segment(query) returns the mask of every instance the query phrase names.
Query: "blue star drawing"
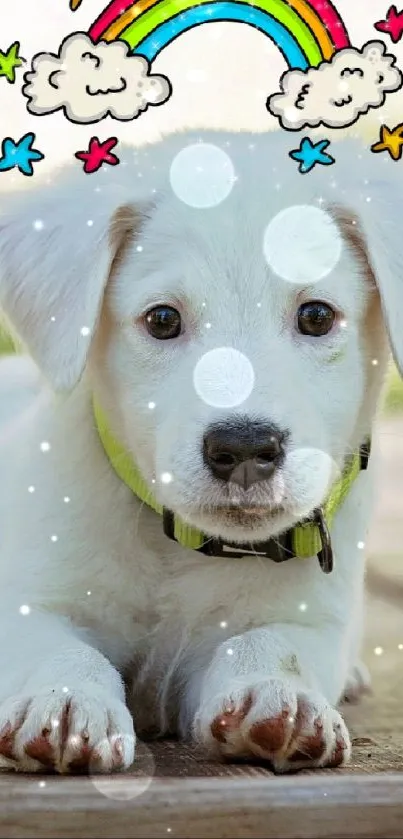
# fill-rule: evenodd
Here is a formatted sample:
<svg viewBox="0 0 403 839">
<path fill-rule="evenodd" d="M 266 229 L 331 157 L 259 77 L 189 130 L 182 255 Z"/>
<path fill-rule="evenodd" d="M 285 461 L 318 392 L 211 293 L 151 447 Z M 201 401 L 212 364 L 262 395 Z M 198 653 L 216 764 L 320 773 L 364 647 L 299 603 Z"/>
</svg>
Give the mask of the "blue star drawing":
<svg viewBox="0 0 403 839">
<path fill-rule="evenodd" d="M 310 172 L 317 164 L 326 165 L 330 165 L 335 163 L 335 159 L 329 154 L 324 151 L 330 144 L 330 140 L 322 140 L 315 144 L 307 137 L 301 140 L 300 148 L 289 152 L 289 156 L 293 159 L 300 162 L 299 172 L 303 174 Z"/>
<path fill-rule="evenodd" d="M 20 172 L 26 176 L 32 176 L 34 172 L 33 166 L 33 162 L 44 159 L 44 155 L 39 151 L 31 147 L 35 140 L 35 133 L 27 133 L 17 143 L 9 137 L 3 139 L 2 144 L 2 156 L 0 159 L 0 172 L 8 171 L 14 168 L 18 168 Z"/>
</svg>

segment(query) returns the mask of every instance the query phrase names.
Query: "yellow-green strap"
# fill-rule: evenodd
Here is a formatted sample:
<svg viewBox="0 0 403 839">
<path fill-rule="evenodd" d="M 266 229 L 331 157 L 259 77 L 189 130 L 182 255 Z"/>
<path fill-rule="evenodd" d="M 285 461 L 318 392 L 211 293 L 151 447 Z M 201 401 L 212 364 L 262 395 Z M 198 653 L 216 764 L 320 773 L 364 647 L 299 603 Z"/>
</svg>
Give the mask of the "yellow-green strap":
<svg viewBox="0 0 403 839">
<path fill-rule="evenodd" d="M 163 507 L 156 500 L 142 476 L 131 455 L 126 450 L 115 438 L 111 432 L 103 412 L 98 404 L 94 400 L 94 413 L 97 429 L 106 454 L 114 470 L 121 479 L 132 491 L 135 495 L 157 513 L 162 515 Z M 347 495 L 360 470 L 360 456 L 358 452 L 351 460 L 340 479 L 335 483 L 324 507 L 324 517 L 329 528 L 331 527 L 335 514 Z M 317 525 L 311 521 L 303 524 L 298 524 L 293 528 L 292 537 L 293 552 L 297 558 L 308 558 L 316 555 L 322 548 L 321 538 Z M 199 549 L 204 543 L 204 537 L 201 532 L 183 522 L 175 516 L 175 538 L 184 548 Z"/>
</svg>

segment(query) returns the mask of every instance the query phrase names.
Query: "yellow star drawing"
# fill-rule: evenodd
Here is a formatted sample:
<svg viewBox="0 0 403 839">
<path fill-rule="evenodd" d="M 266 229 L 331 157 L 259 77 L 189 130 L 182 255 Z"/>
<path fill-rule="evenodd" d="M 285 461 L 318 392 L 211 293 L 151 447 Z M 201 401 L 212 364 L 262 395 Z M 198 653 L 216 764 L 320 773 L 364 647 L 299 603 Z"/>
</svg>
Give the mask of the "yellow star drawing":
<svg viewBox="0 0 403 839">
<path fill-rule="evenodd" d="M 83 0 L 70 0 L 70 7 L 71 11 L 76 11 L 80 5 L 82 1 Z"/>
<path fill-rule="evenodd" d="M 371 146 L 371 151 L 374 152 L 388 151 L 391 157 L 395 160 L 400 160 L 403 153 L 403 122 L 391 130 L 385 125 L 381 125 L 380 137 L 380 141 Z"/>
</svg>

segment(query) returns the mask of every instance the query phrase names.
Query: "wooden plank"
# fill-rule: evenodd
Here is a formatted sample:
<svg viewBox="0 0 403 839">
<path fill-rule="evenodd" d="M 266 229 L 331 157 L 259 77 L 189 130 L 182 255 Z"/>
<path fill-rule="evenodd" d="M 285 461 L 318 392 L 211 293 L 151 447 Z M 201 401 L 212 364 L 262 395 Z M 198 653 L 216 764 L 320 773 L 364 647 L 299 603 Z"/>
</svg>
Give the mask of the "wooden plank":
<svg viewBox="0 0 403 839">
<path fill-rule="evenodd" d="M 0 782 L 0 838 L 17 839 L 31 837 L 46 839 L 127 839 L 151 839 L 155 837 L 224 839 L 224 837 L 264 839 L 370 839 L 403 839 L 403 775 L 342 776 L 330 775 L 261 779 L 256 778 L 155 780 L 143 795 L 135 797 L 137 778 L 124 777 L 105 780 L 104 794 L 88 779 L 46 779 L 46 787 L 40 787 L 38 778 L 6 778 Z"/>
</svg>

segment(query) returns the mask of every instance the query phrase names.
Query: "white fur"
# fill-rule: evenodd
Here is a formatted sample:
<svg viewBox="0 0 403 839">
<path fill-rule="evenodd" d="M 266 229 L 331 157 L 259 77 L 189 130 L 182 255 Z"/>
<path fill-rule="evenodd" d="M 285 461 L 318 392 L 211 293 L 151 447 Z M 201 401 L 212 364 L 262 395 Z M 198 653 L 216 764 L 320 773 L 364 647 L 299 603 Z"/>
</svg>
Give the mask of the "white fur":
<svg viewBox="0 0 403 839">
<path fill-rule="evenodd" d="M 0 572 L 0 749 L 3 766 L 32 771 L 42 767 L 29 745 L 48 728 L 55 767 L 64 772 L 86 745 L 93 750 L 93 763 L 101 772 L 132 763 L 134 742 L 131 716 L 125 705 L 123 680 L 127 681 L 136 730 L 192 732 L 207 747 L 214 746 L 210 723 L 227 708 L 241 711 L 242 723 L 229 734 L 221 752 L 271 757 L 279 772 L 290 768 L 289 758 L 322 724 L 325 751 L 312 764 L 328 763 L 341 737 L 346 758 L 349 753 L 348 735 L 336 705 L 358 660 L 361 629 L 364 561 L 358 543 L 365 540 L 369 521 L 375 454 L 338 512 L 332 531 L 336 570 L 326 577 L 315 558 L 278 564 L 258 558 L 212 559 L 177 546 L 163 535 L 161 519 L 138 501 L 111 469 L 94 427 L 91 400 L 94 391 L 117 437 L 129 447 L 158 498 L 196 527 L 230 540 L 262 539 L 282 531 L 320 503 L 343 460 L 369 434 L 388 358 L 387 335 L 379 318 L 370 332 L 366 310 L 374 293 L 356 252 L 345 242 L 336 270 L 305 292 L 305 298 L 327 299 L 342 310 L 348 326 L 323 339 L 302 339 L 293 326 L 300 289 L 274 276 L 264 261 L 262 244 L 265 227 L 277 211 L 294 204 L 336 205 L 357 215 L 376 278 L 397 363 L 403 364 L 403 343 L 400 322 L 402 240 L 398 220 L 402 217 L 389 185 L 399 172 L 349 140 L 336 145 L 337 166 L 301 176 L 286 154 L 293 145 L 287 136 L 215 133 L 202 137 L 230 153 L 238 178 L 230 196 L 215 209 L 195 210 L 181 203 L 169 189 L 169 166 L 176 152 L 198 138 L 184 134 L 134 152 L 128 148 L 119 167 L 88 177 L 75 168 L 63 171 L 53 184 L 4 205 L 0 226 L 0 304 L 31 357 L 0 362 L 1 567 Z M 254 525 L 232 526 L 211 508 L 229 501 L 228 492 L 212 480 L 201 459 L 203 430 L 217 418 L 236 413 L 263 418 L 290 430 L 290 446 L 278 484 L 249 491 L 257 504 L 283 493 L 285 510 Z M 207 406 L 195 393 L 192 370 L 203 352 L 224 345 L 241 350 L 253 364 L 256 386 L 244 404 L 227 412 Z M 168 346 L 151 340 L 139 324 L 140 314 L 158 301 L 179 305 L 187 325 L 186 334 Z M 251 739 L 252 725 L 276 717 L 288 708 L 290 729 L 283 749 L 271 756 Z M 136 233 L 115 264 L 125 225 L 133 223 Z M 8 757 L 1 736 L 16 732 Z M 163 471 L 174 475 L 170 484 L 159 481 Z"/>
</svg>

